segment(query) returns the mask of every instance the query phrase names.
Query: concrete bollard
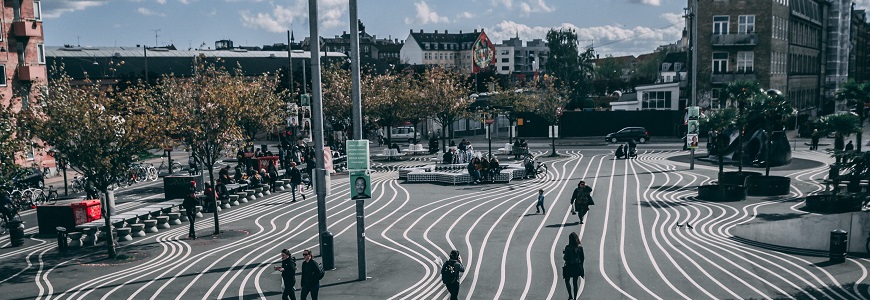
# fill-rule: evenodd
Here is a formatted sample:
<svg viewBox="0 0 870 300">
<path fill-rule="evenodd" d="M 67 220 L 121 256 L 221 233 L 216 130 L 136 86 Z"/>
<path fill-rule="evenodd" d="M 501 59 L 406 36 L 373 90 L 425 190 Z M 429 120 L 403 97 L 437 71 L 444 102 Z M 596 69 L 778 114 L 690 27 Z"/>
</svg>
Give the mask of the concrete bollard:
<svg viewBox="0 0 870 300">
<path fill-rule="evenodd" d="M 82 232 L 71 232 L 67 235 L 70 240 L 69 244 L 67 245 L 70 247 L 81 247 L 82 245 Z"/>
<path fill-rule="evenodd" d="M 264 196 L 263 191 L 263 187 L 258 187 L 254 189 L 255 191 L 255 195 L 253 195 L 257 198 L 260 198 Z"/>
<path fill-rule="evenodd" d="M 161 229 L 170 229 L 170 226 L 168 222 L 169 218 L 168 216 L 160 216 L 156 218 L 157 224 L 156 223 L 156 228 Z"/>
<path fill-rule="evenodd" d="M 123 227 L 121 228 L 117 228 L 116 231 L 118 235 L 118 242 L 131 241 L 134 239 L 130 236 L 131 228 L 127 227 Z"/>
<path fill-rule="evenodd" d="M 97 229 L 95 228 L 89 227 L 91 228 L 84 228 L 82 232 L 84 237 L 82 238 L 81 243 L 82 241 L 82 246 L 93 246 L 96 244 L 97 236 L 96 238 Z"/>
<path fill-rule="evenodd" d="M 176 212 L 174 212 L 168 214 L 169 219 L 168 223 L 171 225 L 181 225 L 182 223 L 181 218 L 181 214 Z"/>
<path fill-rule="evenodd" d="M 145 237 L 146 235 L 144 231 L 145 224 L 141 223 L 136 223 L 138 224 L 130 224 L 130 235 L 134 237 Z"/>
<path fill-rule="evenodd" d="M 196 206 L 195 209 L 195 214 L 197 218 L 203 218 L 202 210 L 202 206 Z"/>
<path fill-rule="evenodd" d="M 244 199 L 240 198 L 240 202 L 245 203 L 249 201 L 253 201 L 255 199 L 254 196 L 255 190 L 245 190 L 246 196 Z"/>
<path fill-rule="evenodd" d="M 144 227 L 144 232 L 151 233 L 155 233 L 159 232 L 158 227 L 157 229 L 156 225 L 158 221 L 155 219 L 151 219 L 149 220 L 145 220 L 143 221 Z"/>
<path fill-rule="evenodd" d="M 225 198 L 220 200 L 221 202 L 221 208 L 226 209 L 232 208 L 231 207 L 229 198 Z"/>
<path fill-rule="evenodd" d="M 236 194 L 234 195 L 230 195 L 230 200 L 229 204 L 232 206 L 238 206 L 239 204 L 240 195 Z"/>
<path fill-rule="evenodd" d="M 262 192 L 263 195 L 266 196 L 270 195 L 271 193 L 271 186 L 269 185 L 264 185 Z"/>
</svg>

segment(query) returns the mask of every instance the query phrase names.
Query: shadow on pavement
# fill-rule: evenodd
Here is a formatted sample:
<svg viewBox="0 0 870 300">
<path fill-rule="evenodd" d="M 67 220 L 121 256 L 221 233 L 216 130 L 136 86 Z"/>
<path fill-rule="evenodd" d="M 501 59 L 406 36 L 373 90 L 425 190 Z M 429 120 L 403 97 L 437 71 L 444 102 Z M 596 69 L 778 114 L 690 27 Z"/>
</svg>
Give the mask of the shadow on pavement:
<svg viewBox="0 0 870 300">
<path fill-rule="evenodd" d="M 544 227 L 551 228 L 559 228 L 563 227 L 574 226 L 579 225 L 579 222 L 569 222 L 571 223 L 557 224 L 547 225 Z"/>
<path fill-rule="evenodd" d="M 797 299 L 801 300 L 808 299 L 840 299 L 845 296 L 846 299 L 860 299 L 868 297 L 869 293 L 867 291 L 870 285 L 863 283 L 860 284 L 850 283 L 845 284 L 822 286 L 815 287 L 809 286 L 804 287 L 800 290 L 795 292 L 790 295 L 776 295 L 770 298 L 746 298 L 747 300 L 764 299 Z M 856 295 L 856 290 L 858 294 Z"/>
</svg>

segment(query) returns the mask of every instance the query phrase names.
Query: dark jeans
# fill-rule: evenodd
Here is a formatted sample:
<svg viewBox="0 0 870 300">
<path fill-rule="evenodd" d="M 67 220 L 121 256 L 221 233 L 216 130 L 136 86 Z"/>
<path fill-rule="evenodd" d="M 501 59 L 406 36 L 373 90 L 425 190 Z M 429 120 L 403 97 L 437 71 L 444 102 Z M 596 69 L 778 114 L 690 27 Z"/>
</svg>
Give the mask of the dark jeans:
<svg viewBox="0 0 870 300">
<path fill-rule="evenodd" d="M 544 202 L 542 201 L 537 201 L 536 207 L 535 207 L 537 212 L 538 208 L 544 212 L 546 212 L 545 208 L 544 207 Z"/>
<path fill-rule="evenodd" d="M 302 287 L 301 291 L 301 295 L 300 299 L 304 300 L 307 299 L 308 294 L 310 293 L 311 295 L 312 300 L 317 300 L 318 298 L 319 284 L 317 285 L 308 287 L 304 286 Z"/>
<path fill-rule="evenodd" d="M 586 207 L 581 207 L 577 209 L 577 213 L 580 221 L 582 224 L 584 217 L 589 210 L 588 206 Z"/>
<path fill-rule="evenodd" d="M 194 238 L 196 237 L 195 230 L 195 226 L 196 214 L 194 213 L 189 213 L 188 211 L 187 216 L 187 218 L 189 222 L 189 236 Z"/>
<path fill-rule="evenodd" d="M 450 294 L 450 300 L 458 300 L 459 291 L 460 285 L 459 282 L 458 282 L 446 284 L 447 289 Z"/>
<path fill-rule="evenodd" d="M 296 197 L 297 189 L 299 185 L 299 183 L 292 183 L 291 181 L 291 187 L 292 201 L 296 202 Z"/>
<path fill-rule="evenodd" d="M 284 286 L 282 297 L 283 300 L 296 300 L 295 292 L 294 288 L 295 284 L 295 278 L 283 278 Z"/>
</svg>

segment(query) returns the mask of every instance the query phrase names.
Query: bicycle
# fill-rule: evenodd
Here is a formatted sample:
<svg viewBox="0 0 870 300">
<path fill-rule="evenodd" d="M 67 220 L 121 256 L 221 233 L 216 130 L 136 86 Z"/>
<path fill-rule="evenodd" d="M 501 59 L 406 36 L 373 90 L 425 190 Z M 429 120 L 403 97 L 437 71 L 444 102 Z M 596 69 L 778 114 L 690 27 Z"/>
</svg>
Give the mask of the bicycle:
<svg viewBox="0 0 870 300">
<path fill-rule="evenodd" d="M 161 163 L 156 169 L 158 172 L 162 170 L 167 170 L 168 173 L 172 173 L 172 171 L 178 170 L 182 170 L 182 165 L 176 161 L 173 161 L 171 166 L 171 170 L 169 170 L 169 164 L 168 166 L 166 157 L 161 157 Z"/>
<path fill-rule="evenodd" d="M 154 164 L 149 163 L 148 167 L 146 169 L 146 179 L 150 181 L 155 181 L 159 178 L 158 174 L 158 170 L 152 165 Z"/>
<path fill-rule="evenodd" d="M 50 185 L 47 191 L 43 190 L 36 190 L 39 192 L 35 192 L 34 201 L 35 205 L 47 204 L 52 205 L 56 204 L 58 199 L 58 193 L 57 189 L 55 189 Z"/>
<path fill-rule="evenodd" d="M 73 180 L 72 181 L 71 188 L 73 193 L 80 193 L 84 191 L 85 191 L 85 189 L 86 181 L 84 176 L 75 176 Z"/>
</svg>

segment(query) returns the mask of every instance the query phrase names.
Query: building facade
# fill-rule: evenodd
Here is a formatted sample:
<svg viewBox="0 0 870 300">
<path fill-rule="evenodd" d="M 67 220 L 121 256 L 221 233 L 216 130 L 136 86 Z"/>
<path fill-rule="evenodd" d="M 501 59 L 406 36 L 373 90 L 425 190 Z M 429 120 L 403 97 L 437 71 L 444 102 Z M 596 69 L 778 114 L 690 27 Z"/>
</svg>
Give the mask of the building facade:
<svg viewBox="0 0 870 300">
<path fill-rule="evenodd" d="M 484 32 L 476 29 L 472 32 L 449 33 L 446 29 L 442 34 L 437 30 L 433 33 L 415 32 L 411 30 L 408 37 L 400 50 L 400 56 L 403 63 L 414 65 L 436 65 L 446 68 L 468 73 L 476 73 L 482 69 L 495 67 L 497 57 L 495 47 Z"/>
<path fill-rule="evenodd" d="M 776 0 L 768 1 L 717 0 L 705 2 L 693 10 L 697 19 L 698 71 L 698 95 L 708 95 L 708 101 L 700 101 L 713 109 L 726 104 L 725 87 L 731 82 L 742 80 L 758 81 L 764 89 L 777 89 L 783 92 L 792 105 L 803 113 L 814 114 L 820 106 L 825 92 L 824 80 L 826 72 L 827 43 L 828 2 L 824 0 Z"/>
<path fill-rule="evenodd" d="M 852 38 L 849 62 L 849 68 L 848 75 L 849 79 L 861 82 L 865 82 L 870 80 L 870 23 L 868 23 L 867 15 L 865 10 L 853 10 L 852 15 L 851 29 L 850 29 Z"/>
<path fill-rule="evenodd" d="M 546 42 L 541 39 L 535 39 L 525 43 L 517 37 L 505 40 L 500 44 L 494 45 L 496 54 L 496 72 L 499 74 L 511 74 L 515 72 L 534 72 L 542 70 L 546 63 L 549 51 Z"/>
<path fill-rule="evenodd" d="M 2 23 L 0 33 L 0 71 L 4 75 L 0 80 L 0 93 L 3 105 L 12 104 L 14 109 L 26 109 L 33 103 L 39 85 L 45 84 L 46 76 L 46 63 L 41 5 L 42 1 L 26 0 L 13 0 L 0 2 L 3 12 Z M 18 160 L 19 164 L 27 166 L 40 166 L 53 167 L 53 160 L 41 149 L 30 149 L 24 152 L 23 159 Z"/>
</svg>

